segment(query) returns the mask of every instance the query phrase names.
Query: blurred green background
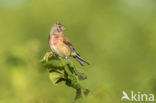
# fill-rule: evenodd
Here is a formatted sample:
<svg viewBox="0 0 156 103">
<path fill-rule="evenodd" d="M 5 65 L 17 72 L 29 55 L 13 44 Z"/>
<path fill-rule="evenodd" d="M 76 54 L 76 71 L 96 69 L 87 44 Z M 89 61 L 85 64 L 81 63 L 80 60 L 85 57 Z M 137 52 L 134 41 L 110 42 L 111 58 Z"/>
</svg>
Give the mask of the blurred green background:
<svg viewBox="0 0 156 103">
<path fill-rule="evenodd" d="M 73 45 L 83 58 L 92 65 L 83 67 L 88 79 L 81 82 L 82 85 L 90 89 L 91 93 L 86 100 L 81 102 L 90 103 L 121 103 L 122 92 L 123 90 L 129 93 L 133 90 L 134 92 L 149 93 L 156 94 L 156 0 L 44 0 L 0 0 L 0 78 L 0 103 L 69 103 L 74 102 L 75 91 L 73 89 L 66 86 L 62 83 L 57 86 L 53 86 L 49 78 L 48 71 L 46 71 L 40 63 L 40 61 L 44 54 L 49 50 L 48 41 L 49 31 L 52 25 L 57 21 L 59 21 L 66 26 L 67 30 L 63 33 L 69 38 Z M 76 66 L 80 66 L 77 62 Z"/>
</svg>

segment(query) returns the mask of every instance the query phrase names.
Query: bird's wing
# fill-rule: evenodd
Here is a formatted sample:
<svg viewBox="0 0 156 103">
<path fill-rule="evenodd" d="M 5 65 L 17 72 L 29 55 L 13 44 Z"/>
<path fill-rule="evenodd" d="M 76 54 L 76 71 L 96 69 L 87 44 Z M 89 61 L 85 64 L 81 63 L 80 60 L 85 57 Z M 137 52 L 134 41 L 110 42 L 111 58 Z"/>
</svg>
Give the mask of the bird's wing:
<svg viewBox="0 0 156 103">
<path fill-rule="evenodd" d="M 63 39 L 63 41 L 65 44 L 70 46 L 71 44 L 68 38 L 64 35 L 62 35 Z"/>
<path fill-rule="evenodd" d="M 67 39 L 64 35 L 62 36 L 63 38 L 64 45 L 65 43 L 71 50 L 71 54 L 83 67 L 84 63 L 85 63 L 89 65 L 89 63 L 85 61 L 85 60 L 80 57 L 80 56 L 73 47 L 69 40 L 68 41 L 68 37 Z"/>
<path fill-rule="evenodd" d="M 73 47 L 68 38 L 64 35 L 62 35 L 63 39 L 63 42 L 73 51 L 71 52 L 75 52 L 78 56 L 79 55 Z"/>
</svg>

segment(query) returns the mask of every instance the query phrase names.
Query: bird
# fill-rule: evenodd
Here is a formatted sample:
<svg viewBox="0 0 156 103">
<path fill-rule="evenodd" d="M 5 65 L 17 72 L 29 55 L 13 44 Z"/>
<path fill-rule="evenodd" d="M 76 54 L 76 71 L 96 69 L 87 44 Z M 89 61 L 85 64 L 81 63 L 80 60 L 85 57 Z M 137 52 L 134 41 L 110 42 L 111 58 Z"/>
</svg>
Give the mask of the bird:
<svg viewBox="0 0 156 103">
<path fill-rule="evenodd" d="M 69 40 L 63 33 L 63 31 L 67 28 L 59 22 L 57 22 L 51 27 L 50 32 L 50 34 L 48 40 L 49 45 L 53 53 L 60 57 L 64 58 L 65 59 L 69 58 L 67 57 L 72 57 L 76 59 L 80 64 L 82 67 L 84 64 L 88 64 L 89 66 L 89 63 L 87 62 L 82 58 L 80 56 L 76 51 L 72 45 Z"/>
</svg>

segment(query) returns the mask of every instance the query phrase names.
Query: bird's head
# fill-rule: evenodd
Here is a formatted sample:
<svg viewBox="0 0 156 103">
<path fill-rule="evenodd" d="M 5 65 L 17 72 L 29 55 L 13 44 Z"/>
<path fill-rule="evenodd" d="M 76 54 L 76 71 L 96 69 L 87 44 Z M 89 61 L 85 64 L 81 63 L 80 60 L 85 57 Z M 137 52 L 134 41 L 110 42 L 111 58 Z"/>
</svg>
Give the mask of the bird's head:
<svg viewBox="0 0 156 103">
<path fill-rule="evenodd" d="M 65 29 L 66 29 L 64 25 L 63 26 L 60 22 L 56 22 L 52 27 L 50 31 L 50 34 L 62 34 Z"/>
</svg>

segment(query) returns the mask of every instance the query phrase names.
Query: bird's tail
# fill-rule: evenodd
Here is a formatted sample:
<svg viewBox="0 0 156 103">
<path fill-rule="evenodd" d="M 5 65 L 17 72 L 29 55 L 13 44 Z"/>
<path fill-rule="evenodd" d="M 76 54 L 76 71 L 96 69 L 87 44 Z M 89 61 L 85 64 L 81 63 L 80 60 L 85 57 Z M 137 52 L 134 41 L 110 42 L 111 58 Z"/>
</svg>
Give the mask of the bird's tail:
<svg viewBox="0 0 156 103">
<path fill-rule="evenodd" d="M 82 67 L 84 64 L 85 63 L 89 65 L 89 63 L 87 62 L 78 55 L 74 56 L 74 57 L 81 65 Z"/>
</svg>

